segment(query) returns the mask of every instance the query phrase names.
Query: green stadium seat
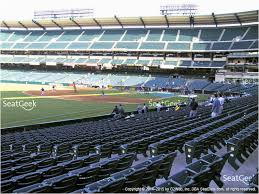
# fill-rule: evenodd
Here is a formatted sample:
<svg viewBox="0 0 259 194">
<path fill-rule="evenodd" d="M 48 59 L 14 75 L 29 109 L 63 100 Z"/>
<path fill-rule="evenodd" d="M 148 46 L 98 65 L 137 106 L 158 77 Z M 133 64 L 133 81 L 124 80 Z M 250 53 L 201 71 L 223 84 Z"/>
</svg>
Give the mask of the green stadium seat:
<svg viewBox="0 0 259 194">
<path fill-rule="evenodd" d="M 159 41 L 161 37 L 163 30 L 159 29 L 150 29 L 150 31 L 147 37 L 146 41 Z"/>
<path fill-rule="evenodd" d="M 250 48 L 251 49 L 258 49 L 258 40 L 254 42 Z"/>
<path fill-rule="evenodd" d="M 247 28 L 248 27 L 241 27 L 237 28 L 226 28 L 226 29 L 220 41 L 231 41 L 235 38 L 238 37 L 242 37 L 245 32 L 246 32 Z"/>
<path fill-rule="evenodd" d="M 169 60 L 165 60 L 164 65 L 177 66 L 178 62 L 179 61 Z"/>
<path fill-rule="evenodd" d="M 48 42 L 52 40 L 56 39 L 61 35 L 63 31 L 47 31 L 42 37 L 41 36 L 39 40 L 36 41 L 42 42 L 45 41 L 43 42 Z"/>
<path fill-rule="evenodd" d="M 95 42 L 95 43 L 91 45 L 90 49 L 112 49 L 112 48 L 114 44 L 114 42 Z"/>
<path fill-rule="evenodd" d="M 190 50 L 190 43 L 168 43 L 166 50 Z"/>
<path fill-rule="evenodd" d="M 178 30 L 167 30 L 167 28 L 164 32 L 163 36 L 162 41 L 175 41 L 176 39 L 176 35 L 177 37 Z"/>
<path fill-rule="evenodd" d="M 122 64 L 124 60 L 122 59 L 114 59 L 109 63 L 111 64 L 118 65 Z"/>
<path fill-rule="evenodd" d="M 233 47 L 232 45 L 231 50 L 240 49 L 248 49 L 253 42 L 254 41 L 240 41 L 238 42 L 234 42 Z"/>
<path fill-rule="evenodd" d="M 78 58 L 75 62 L 75 63 L 80 64 L 84 64 L 88 59 L 89 58 Z"/>
<path fill-rule="evenodd" d="M 191 66 L 192 62 L 191 60 L 180 60 L 179 62 L 179 66 L 188 66 L 186 67 Z"/>
<path fill-rule="evenodd" d="M 158 66 L 162 64 L 164 60 L 162 59 L 156 59 L 152 60 L 150 64 L 156 66 Z"/>
<path fill-rule="evenodd" d="M 177 40 L 182 41 L 192 41 L 194 37 L 198 37 L 198 34 L 199 30 L 189 29 L 181 29 L 180 32 L 179 39 Z"/>
<path fill-rule="evenodd" d="M 165 43 L 155 43 L 147 42 L 143 42 L 139 48 L 139 49 L 144 50 L 164 50 Z"/>
<path fill-rule="evenodd" d="M 193 43 L 192 51 L 193 50 L 209 50 L 210 49 L 211 43 Z"/>
<path fill-rule="evenodd" d="M 254 40 L 258 39 L 258 26 L 257 25 L 255 26 L 251 26 L 248 32 L 243 39 L 244 40 Z"/>
<path fill-rule="evenodd" d="M 16 43 L 12 49 L 24 49 L 30 44 L 27 43 Z"/>
<path fill-rule="evenodd" d="M 138 60 L 134 59 L 127 59 L 121 64 L 123 65 L 127 65 L 130 64 L 128 65 L 134 64 L 136 64 L 134 63 Z"/>
<path fill-rule="evenodd" d="M 119 41 L 121 37 L 125 31 L 123 30 L 119 30 L 116 29 L 112 30 L 105 30 L 104 34 L 100 37 L 99 41 Z"/>
<path fill-rule="evenodd" d="M 65 49 L 69 43 L 68 42 L 66 43 L 52 43 L 47 46 L 46 49 Z"/>
<path fill-rule="evenodd" d="M 45 61 L 45 57 L 40 57 L 36 58 L 33 62 L 44 62 Z"/>
<path fill-rule="evenodd" d="M 134 63 L 136 64 L 141 65 L 148 65 L 150 62 L 150 60 L 138 60 Z"/>
<path fill-rule="evenodd" d="M 231 44 L 231 42 L 215 42 L 212 47 L 211 50 L 228 50 Z"/>
<path fill-rule="evenodd" d="M 13 57 L 8 57 L 10 56 L 6 57 L 8 56 L 0 56 L 0 63 L 6 63 L 10 61 L 12 61 Z"/>
<path fill-rule="evenodd" d="M 80 42 L 72 42 L 67 48 L 67 49 L 76 50 L 86 50 L 90 45 L 90 43 L 86 42 L 88 43 Z"/>
<path fill-rule="evenodd" d="M 24 39 L 29 33 L 28 31 L 14 31 L 14 34 L 12 35 L 11 36 L 8 40 L 9 41 L 19 41 Z"/>
<path fill-rule="evenodd" d="M 122 40 L 123 41 L 139 41 L 141 39 L 145 38 L 146 34 L 147 34 L 147 30 L 145 29 L 128 29 Z"/>
<path fill-rule="evenodd" d="M 2 42 L 1 44 L 0 42 L 0 49 L 11 49 L 15 43 Z"/>
<path fill-rule="evenodd" d="M 89 59 L 85 62 L 88 63 L 98 63 L 99 59 Z"/>
<path fill-rule="evenodd" d="M 75 41 L 78 36 L 83 32 L 81 31 L 76 30 L 78 31 L 71 30 L 67 30 L 69 31 L 65 31 L 56 41 Z"/>
<path fill-rule="evenodd" d="M 7 41 L 10 36 L 11 36 L 12 32 L 3 30 L 1 30 L 0 33 L 0 41 Z"/>
<path fill-rule="evenodd" d="M 103 30 L 85 30 L 83 34 L 79 37 L 78 41 L 92 41 L 97 38 L 102 34 Z"/>
<path fill-rule="evenodd" d="M 222 29 L 218 29 L 212 28 L 214 29 L 202 29 L 201 32 L 200 37 L 200 41 L 217 41 L 219 38 L 222 32 Z"/>
<path fill-rule="evenodd" d="M 115 48 L 126 49 L 137 49 L 139 44 L 140 43 L 134 42 L 118 42 L 115 46 Z"/>
<path fill-rule="evenodd" d="M 109 63 L 111 60 L 112 59 L 106 58 L 102 58 L 98 63 L 102 64 Z"/>
<path fill-rule="evenodd" d="M 32 32 L 28 35 L 30 36 L 28 36 L 22 41 L 27 42 L 33 42 L 37 40 L 38 38 L 44 34 L 44 31 L 30 31 Z"/>
<path fill-rule="evenodd" d="M 44 49 L 47 45 L 49 43 L 32 43 L 26 48 L 29 49 Z"/>
</svg>

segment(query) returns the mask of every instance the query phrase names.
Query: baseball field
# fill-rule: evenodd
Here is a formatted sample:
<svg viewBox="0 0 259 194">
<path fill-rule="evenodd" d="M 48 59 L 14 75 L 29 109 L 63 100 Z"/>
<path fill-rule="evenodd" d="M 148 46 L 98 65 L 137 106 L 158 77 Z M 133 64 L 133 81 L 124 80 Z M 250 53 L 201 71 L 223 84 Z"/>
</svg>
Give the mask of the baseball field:
<svg viewBox="0 0 259 194">
<path fill-rule="evenodd" d="M 1 99 L 1 128 L 35 124 L 40 123 L 48 122 L 71 119 L 91 117 L 109 114 L 111 113 L 115 105 L 122 104 L 126 112 L 136 110 L 137 105 L 145 103 L 151 106 L 157 101 L 164 101 L 171 104 L 188 100 L 188 98 L 180 97 L 176 95 L 171 97 L 165 97 L 152 94 L 139 93 L 135 91 L 125 91 L 110 89 L 81 88 L 77 88 L 77 92 L 75 92 L 72 86 L 57 86 L 54 91 L 50 85 L 11 84 L 7 83 L 0 83 Z M 202 101 L 207 99 L 207 95 L 199 95 L 197 100 Z M 41 88 L 44 87 L 44 94 L 41 94 Z"/>
</svg>

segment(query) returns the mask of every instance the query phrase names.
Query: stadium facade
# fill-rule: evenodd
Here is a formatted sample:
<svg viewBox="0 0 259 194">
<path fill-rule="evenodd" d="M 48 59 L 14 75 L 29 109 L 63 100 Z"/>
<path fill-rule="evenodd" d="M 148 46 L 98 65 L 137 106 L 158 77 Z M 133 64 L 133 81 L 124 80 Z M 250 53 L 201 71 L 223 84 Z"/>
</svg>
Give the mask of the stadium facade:
<svg viewBox="0 0 259 194">
<path fill-rule="evenodd" d="M 22 67 L 44 69 L 58 68 L 91 70 L 139 72 L 154 73 L 190 75 L 201 74 L 219 82 L 257 82 L 258 62 L 257 52 L 258 48 L 258 11 L 243 12 L 217 15 L 175 16 L 135 17 L 92 18 L 49 19 L 21 21 L 1 21 L 1 42 L 0 46 L 1 52 L 0 61 L 2 67 Z"/>
</svg>

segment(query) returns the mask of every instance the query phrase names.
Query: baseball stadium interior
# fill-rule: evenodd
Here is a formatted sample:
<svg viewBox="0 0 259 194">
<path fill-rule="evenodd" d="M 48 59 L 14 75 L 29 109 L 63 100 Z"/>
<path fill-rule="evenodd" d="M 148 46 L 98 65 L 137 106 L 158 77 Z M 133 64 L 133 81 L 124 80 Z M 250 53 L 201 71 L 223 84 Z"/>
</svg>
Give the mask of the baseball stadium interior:
<svg viewBox="0 0 259 194">
<path fill-rule="evenodd" d="M 35 100 L 39 112 L 14 112 L 10 109 L 1 112 L 3 118 L 1 128 L 1 193 L 171 193 L 204 193 L 208 192 L 241 193 L 258 193 L 258 10 L 242 12 L 219 14 L 187 16 L 118 17 L 96 18 L 38 19 L 14 21 L 5 20 L 1 21 L 0 43 L 1 84 L 10 89 L 13 85 L 38 88 L 15 91 L 1 91 L 2 97 L 1 102 L 14 99 Z M 67 109 L 56 113 L 61 115 L 80 107 L 89 108 L 89 115 L 83 114 L 72 117 L 57 117 L 45 118 L 52 109 L 62 102 Z M 138 112 L 137 106 L 148 104 L 149 95 L 155 101 L 165 99 L 187 99 L 184 101 L 178 100 L 172 105 L 165 105 L 161 108 L 150 106 L 148 110 Z M 215 93 L 223 95 L 225 99 L 223 111 L 215 117 L 210 116 L 214 103 L 208 100 Z M 189 117 L 191 96 L 196 96 L 199 104 L 194 117 Z M 120 104 L 125 107 L 125 112 L 117 117 L 110 114 L 115 106 Z M 18 121 L 20 116 L 25 118 L 27 113 L 39 118 L 44 111 L 44 120 Z M 46 112 L 39 108 L 45 106 Z M 101 111 L 102 105 L 106 112 Z"/>
</svg>

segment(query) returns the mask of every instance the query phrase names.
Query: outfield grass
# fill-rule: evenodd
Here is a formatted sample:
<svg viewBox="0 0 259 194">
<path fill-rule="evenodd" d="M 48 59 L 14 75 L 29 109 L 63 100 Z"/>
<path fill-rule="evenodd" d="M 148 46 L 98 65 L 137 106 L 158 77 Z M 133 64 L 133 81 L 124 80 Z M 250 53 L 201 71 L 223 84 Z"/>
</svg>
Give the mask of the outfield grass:
<svg viewBox="0 0 259 194">
<path fill-rule="evenodd" d="M 98 116 L 108 114 L 110 114 L 115 104 L 109 103 L 97 103 L 80 101 L 49 98 L 21 99 L 25 102 L 30 102 L 35 101 L 36 105 L 31 111 L 27 111 L 20 107 L 8 107 L 5 105 L 9 102 L 14 102 L 16 99 L 4 99 L 14 97 L 16 98 L 29 96 L 21 91 L 1 91 L 1 128 L 16 126 L 28 125 L 47 122 L 70 119 L 82 118 Z M 151 98 L 154 102 L 157 98 L 151 94 L 141 94 L 134 92 L 127 94 L 119 95 L 132 98 L 143 98 L 147 100 L 147 105 Z M 177 97 L 163 99 L 172 102 L 183 102 L 188 100 L 189 98 Z M 137 110 L 136 109 L 137 104 L 128 104 L 124 106 L 126 112 Z M 78 93 L 81 94 L 100 94 L 102 90 L 92 91 L 83 91 L 83 90 Z M 207 95 L 198 95 L 198 101 L 203 101 L 207 99 Z M 122 91 L 109 90 L 105 90 L 105 94 L 112 93 L 118 93 Z"/>
</svg>

